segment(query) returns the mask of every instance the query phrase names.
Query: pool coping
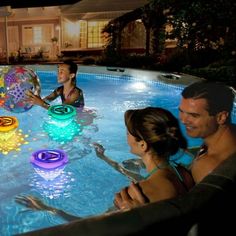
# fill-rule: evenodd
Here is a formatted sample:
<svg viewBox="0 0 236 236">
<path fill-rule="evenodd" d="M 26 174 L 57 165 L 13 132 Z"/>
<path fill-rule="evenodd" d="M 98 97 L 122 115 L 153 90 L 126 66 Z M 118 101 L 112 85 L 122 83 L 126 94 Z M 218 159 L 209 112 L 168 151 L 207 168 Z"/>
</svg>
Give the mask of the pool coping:
<svg viewBox="0 0 236 236">
<path fill-rule="evenodd" d="M 116 67 L 96 66 L 92 66 L 78 65 L 78 74 L 81 73 L 95 74 L 112 75 L 120 77 L 133 77 L 133 78 L 149 80 L 160 81 L 168 84 L 179 85 L 188 85 L 193 82 L 205 80 L 206 79 L 187 74 L 174 72 L 156 71 L 137 69 L 128 68 L 120 67 Z M 55 70 L 57 69 L 57 65 L 22 65 L 37 71 L 43 70 L 44 71 L 50 71 Z"/>
</svg>

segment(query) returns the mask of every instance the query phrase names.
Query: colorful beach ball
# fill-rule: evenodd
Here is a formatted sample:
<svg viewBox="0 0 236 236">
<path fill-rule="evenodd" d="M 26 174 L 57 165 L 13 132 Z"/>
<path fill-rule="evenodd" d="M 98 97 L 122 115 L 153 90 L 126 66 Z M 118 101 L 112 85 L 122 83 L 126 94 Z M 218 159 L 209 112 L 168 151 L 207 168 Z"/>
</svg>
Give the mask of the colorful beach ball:
<svg viewBox="0 0 236 236">
<path fill-rule="evenodd" d="M 4 88 L 4 102 L 3 106 L 6 110 L 17 113 L 28 111 L 32 106 L 28 101 L 27 103 L 27 97 L 26 95 L 27 91 L 31 90 L 35 95 L 39 95 L 41 90 L 40 86 L 40 82 L 38 77 L 36 73 L 32 70 L 28 68 L 20 66 L 13 66 L 7 71 L 3 77 L 4 81 L 3 80 Z"/>
</svg>

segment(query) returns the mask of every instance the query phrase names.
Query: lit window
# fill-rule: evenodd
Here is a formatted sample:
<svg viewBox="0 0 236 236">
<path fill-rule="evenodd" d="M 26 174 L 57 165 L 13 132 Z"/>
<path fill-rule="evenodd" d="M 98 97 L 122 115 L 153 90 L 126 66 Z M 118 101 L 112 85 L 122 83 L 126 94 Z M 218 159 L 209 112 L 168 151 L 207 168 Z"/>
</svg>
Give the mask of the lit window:
<svg viewBox="0 0 236 236">
<path fill-rule="evenodd" d="M 100 47 L 104 46 L 106 42 L 105 37 L 103 37 L 102 31 L 105 26 L 108 22 L 109 21 L 89 21 L 88 24 L 88 48 L 93 48 Z"/>
<path fill-rule="evenodd" d="M 34 45 L 51 43 L 51 38 L 53 37 L 54 33 L 53 25 L 51 24 L 42 24 L 38 25 L 26 25 L 22 26 L 22 37 L 23 45 Z"/>
<path fill-rule="evenodd" d="M 42 43 L 42 27 L 33 27 L 33 40 L 35 44 L 39 44 Z"/>
</svg>

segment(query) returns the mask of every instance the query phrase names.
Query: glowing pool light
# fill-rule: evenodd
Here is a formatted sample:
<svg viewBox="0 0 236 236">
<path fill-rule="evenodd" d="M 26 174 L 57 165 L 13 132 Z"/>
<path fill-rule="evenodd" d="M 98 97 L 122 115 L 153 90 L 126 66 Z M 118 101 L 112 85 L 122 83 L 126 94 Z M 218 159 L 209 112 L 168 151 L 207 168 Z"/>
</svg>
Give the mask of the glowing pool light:
<svg viewBox="0 0 236 236">
<path fill-rule="evenodd" d="M 148 89 L 147 88 L 147 87 L 145 83 L 143 82 L 137 82 L 133 83 L 131 87 L 133 88 L 131 89 L 136 89 L 134 90 L 138 92 L 142 92 Z"/>
<path fill-rule="evenodd" d="M 52 180 L 54 179 L 61 174 L 65 167 L 65 166 L 68 162 L 68 158 L 65 152 L 61 150 L 47 149 L 43 149 L 37 151 L 33 153 L 32 154 L 30 161 L 34 167 L 35 171 L 46 180 Z"/>
<path fill-rule="evenodd" d="M 29 136 L 22 133 L 22 130 L 17 130 L 19 124 L 17 118 L 12 116 L 0 116 L 0 152 L 2 152 L 5 156 L 9 152 L 13 150 L 20 151 L 20 146 L 23 144 L 25 144 L 29 143 L 24 139 Z"/>
<path fill-rule="evenodd" d="M 7 140 L 15 134 L 15 131 L 19 124 L 17 119 L 16 117 L 6 116 L 1 116 L 0 119 L 0 133 L 1 131 L 0 139 L 3 140 Z"/>
<path fill-rule="evenodd" d="M 63 121 L 67 120 L 71 120 L 76 114 L 76 108 L 70 105 L 53 105 L 55 106 L 50 106 L 48 110 L 48 114 L 50 115 L 57 120 L 63 120 Z"/>
<path fill-rule="evenodd" d="M 44 129 L 52 139 L 56 141 L 63 142 L 71 141 L 74 137 L 75 135 L 80 134 L 81 130 L 81 126 L 75 120 L 77 112 L 75 107 L 68 105 L 53 105 L 55 106 L 50 106 L 48 111 L 49 119 L 48 121 L 44 123 L 43 127 Z"/>
</svg>

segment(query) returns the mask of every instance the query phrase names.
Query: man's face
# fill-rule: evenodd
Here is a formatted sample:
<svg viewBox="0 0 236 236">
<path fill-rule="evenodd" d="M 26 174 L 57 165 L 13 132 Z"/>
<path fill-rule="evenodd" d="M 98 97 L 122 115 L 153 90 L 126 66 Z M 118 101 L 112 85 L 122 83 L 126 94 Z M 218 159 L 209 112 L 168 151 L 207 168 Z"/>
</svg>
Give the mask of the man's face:
<svg viewBox="0 0 236 236">
<path fill-rule="evenodd" d="M 69 65 L 63 64 L 62 64 L 58 66 L 58 83 L 61 83 L 62 84 L 70 80 L 71 79 L 71 75 L 69 69 Z"/>
<path fill-rule="evenodd" d="M 195 99 L 187 98 L 189 99 L 182 98 L 179 108 L 179 117 L 181 121 L 185 126 L 187 134 L 191 137 L 196 138 L 202 138 L 204 139 L 209 136 L 215 133 L 218 127 L 216 116 L 210 116 L 208 111 L 207 110 L 207 101 L 204 99 Z"/>
</svg>

